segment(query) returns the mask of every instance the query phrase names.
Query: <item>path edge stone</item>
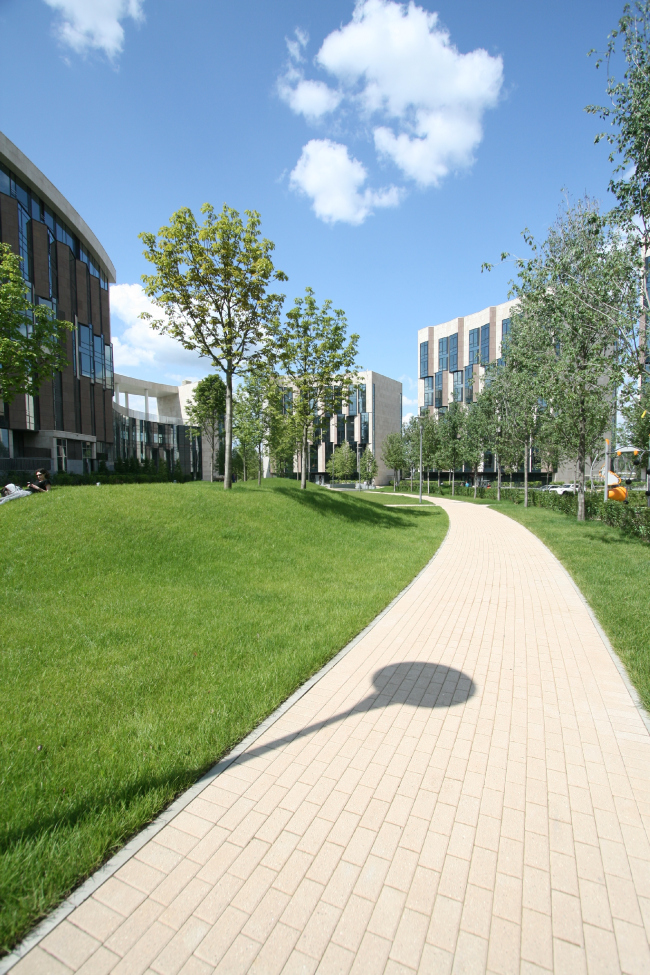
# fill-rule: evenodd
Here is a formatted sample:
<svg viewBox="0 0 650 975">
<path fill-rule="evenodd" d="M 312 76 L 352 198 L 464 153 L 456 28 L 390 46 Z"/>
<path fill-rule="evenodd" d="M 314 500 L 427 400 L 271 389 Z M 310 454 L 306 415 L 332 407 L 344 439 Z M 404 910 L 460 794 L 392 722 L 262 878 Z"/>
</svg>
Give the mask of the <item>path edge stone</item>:
<svg viewBox="0 0 650 975">
<path fill-rule="evenodd" d="M 451 524 L 448 516 L 448 526 L 444 537 L 434 554 L 418 573 L 366 627 L 288 698 L 227 754 L 179 796 L 150 823 L 134 836 L 112 857 L 83 882 L 28 934 L 16 948 L 0 959 L 0 975 L 6 975 L 15 965 L 97 890 L 173 819 L 180 812 L 203 791 L 264 733 L 348 654 L 406 594 L 425 573 L 436 559 L 448 540 Z"/>
</svg>

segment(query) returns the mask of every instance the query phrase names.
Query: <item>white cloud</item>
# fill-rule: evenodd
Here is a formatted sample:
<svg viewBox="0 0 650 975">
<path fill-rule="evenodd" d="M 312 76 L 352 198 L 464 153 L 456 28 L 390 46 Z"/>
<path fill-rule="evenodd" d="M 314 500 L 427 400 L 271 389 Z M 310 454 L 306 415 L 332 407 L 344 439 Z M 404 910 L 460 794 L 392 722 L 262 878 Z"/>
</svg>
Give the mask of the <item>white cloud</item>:
<svg viewBox="0 0 650 975">
<path fill-rule="evenodd" d="M 341 221 L 356 225 L 362 223 L 374 208 L 398 205 L 400 194 L 398 188 L 393 186 L 377 191 L 362 187 L 367 178 L 367 171 L 360 161 L 350 155 L 346 146 L 327 139 L 321 140 L 313 139 L 305 145 L 300 158 L 290 176 L 290 186 L 311 198 L 313 210 L 319 218 L 329 223 Z"/>
<path fill-rule="evenodd" d="M 143 19 L 142 4 L 144 0 L 44 0 L 48 5 L 60 13 L 60 21 L 57 26 L 57 34 L 62 42 L 77 52 L 82 54 L 92 49 L 102 50 L 111 60 L 120 54 L 123 46 L 124 32 L 121 21 L 129 17 L 137 22 Z"/>
<path fill-rule="evenodd" d="M 178 341 L 167 335 L 154 331 L 146 321 L 138 317 L 144 311 L 150 312 L 156 319 L 162 317 L 162 313 L 147 297 L 139 284 L 120 284 L 110 286 L 110 298 L 115 372 L 135 378 L 145 378 L 154 381 L 180 383 L 178 367 L 186 371 L 182 378 L 198 375 L 204 376 L 212 371 L 207 360 L 182 347 Z M 123 326 L 120 332 L 119 323 Z"/>
<path fill-rule="evenodd" d="M 305 60 L 303 52 L 309 40 L 308 35 L 298 28 L 295 32 L 295 37 L 286 39 L 287 48 L 289 53 L 289 61 L 284 74 L 278 81 L 278 92 L 280 96 L 296 114 L 301 114 L 310 121 L 315 121 L 337 109 L 342 97 L 341 93 L 329 88 L 323 81 L 305 80 L 302 65 Z"/>
<path fill-rule="evenodd" d="M 289 41 L 290 62 L 277 88 L 292 110 L 312 121 L 325 118 L 341 108 L 346 110 L 334 117 L 339 126 L 356 117 L 357 128 L 365 129 L 371 137 L 378 156 L 395 164 L 405 180 L 413 181 L 421 187 L 437 186 L 450 172 L 470 167 L 483 136 L 483 115 L 497 104 L 503 81 L 503 59 L 479 49 L 463 54 L 452 44 L 449 33 L 439 24 L 438 15 L 411 2 L 407 4 L 389 0 L 357 0 L 351 21 L 328 35 L 322 44 L 314 63 L 336 81 L 333 88 L 323 81 L 304 78 L 306 35 L 296 33 L 296 39 Z"/>
<path fill-rule="evenodd" d="M 316 120 L 338 108 L 342 96 L 338 92 L 334 91 L 321 81 L 307 80 L 300 78 L 292 85 L 293 77 L 288 73 L 279 87 L 280 94 L 294 112 L 302 115 L 309 120 Z"/>
</svg>

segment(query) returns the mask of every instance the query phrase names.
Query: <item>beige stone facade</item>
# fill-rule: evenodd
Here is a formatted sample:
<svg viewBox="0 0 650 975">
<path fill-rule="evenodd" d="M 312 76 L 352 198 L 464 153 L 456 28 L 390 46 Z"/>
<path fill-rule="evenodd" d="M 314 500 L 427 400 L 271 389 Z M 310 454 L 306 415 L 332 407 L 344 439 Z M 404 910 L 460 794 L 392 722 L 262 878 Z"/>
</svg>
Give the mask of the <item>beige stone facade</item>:
<svg viewBox="0 0 650 975">
<path fill-rule="evenodd" d="M 418 331 L 418 406 L 430 409 L 443 409 L 456 399 L 466 402 L 468 390 L 475 395 L 486 364 L 500 358 L 504 327 L 506 331 L 514 301 L 507 301 L 440 324 L 423 328 Z"/>
</svg>

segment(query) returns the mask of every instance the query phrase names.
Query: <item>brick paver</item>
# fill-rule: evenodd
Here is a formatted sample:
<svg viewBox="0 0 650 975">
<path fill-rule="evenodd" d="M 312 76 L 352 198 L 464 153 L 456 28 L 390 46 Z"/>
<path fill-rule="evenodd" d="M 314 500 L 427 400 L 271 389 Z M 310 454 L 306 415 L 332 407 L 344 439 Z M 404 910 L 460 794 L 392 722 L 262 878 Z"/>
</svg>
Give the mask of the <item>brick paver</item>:
<svg viewBox="0 0 650 975">
<path fill-rule="evenodd" d="M 650 973 L 650 735 L 581 599 L 549 551 L 521 526 L 491 509 L 442 500 L 452 526 L 440 553 L 418 580 L 361 641 L 245 753 L 13 968 L 15 975 L 85 973 L 192 975 L 251 973 L 255 975 L 413 973 L 556 973 L 600 975 Z"/>
</svg>

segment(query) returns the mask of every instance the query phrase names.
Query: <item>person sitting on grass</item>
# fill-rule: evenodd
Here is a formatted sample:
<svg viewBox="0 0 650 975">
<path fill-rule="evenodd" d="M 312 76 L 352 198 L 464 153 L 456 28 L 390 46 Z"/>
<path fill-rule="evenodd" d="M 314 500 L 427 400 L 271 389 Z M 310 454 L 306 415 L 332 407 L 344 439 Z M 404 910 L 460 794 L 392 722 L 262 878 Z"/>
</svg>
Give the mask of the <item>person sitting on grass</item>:
<svg viewBox="0 0 650 975">
<path fill-rule="evenodd" d="M 51 486 L 49 478 L 49 472 L 45 469 L 40 469 L 35 472 L 36 480 L 35 482 L 28 482 L 27 489 L 30 493 L 35 493 L 46 492 L 50 490 Z"/>
<path fill-rule="evenodd" d="M 22 490 L 13 483 L 11 482 L 2 487 L 1 493 L 0 504 L 19 498 L 32 496 L 30 491 Z"/>
</svg>

